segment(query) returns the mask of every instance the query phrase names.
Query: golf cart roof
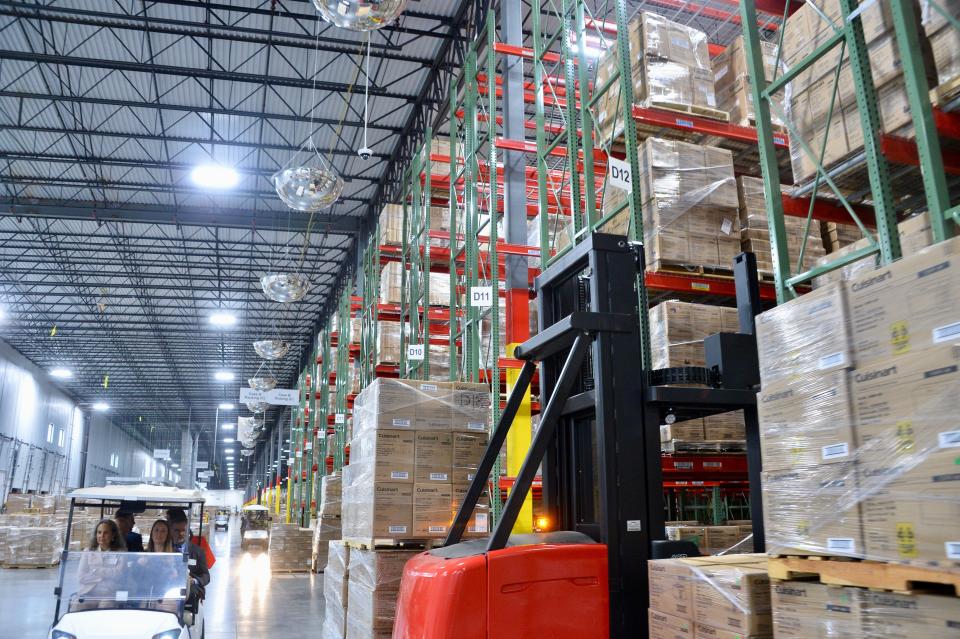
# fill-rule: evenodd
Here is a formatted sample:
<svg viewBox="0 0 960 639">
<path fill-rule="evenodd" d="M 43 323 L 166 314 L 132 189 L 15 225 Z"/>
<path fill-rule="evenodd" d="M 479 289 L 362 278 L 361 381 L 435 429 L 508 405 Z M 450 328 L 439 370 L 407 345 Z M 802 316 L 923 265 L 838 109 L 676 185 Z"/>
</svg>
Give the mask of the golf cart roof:
<svg viewBox="0 0 960 639">
<path fill-rule="evenodd" d="M 261 505 L 250 505 L 243 507 L 243 510 L 248 511 L 266 511 L 270 510 L 266 507 Z"/>
<path fill-rule="evenodd" d="M 84 488 L 75 490 L 68 495 L 69 498 L 81 500 L 137 501 L 171 503 L 204 503 L 204 491 L 146 484 L 137 484 L 135 485 L 120 485 Z"/>
</svg>

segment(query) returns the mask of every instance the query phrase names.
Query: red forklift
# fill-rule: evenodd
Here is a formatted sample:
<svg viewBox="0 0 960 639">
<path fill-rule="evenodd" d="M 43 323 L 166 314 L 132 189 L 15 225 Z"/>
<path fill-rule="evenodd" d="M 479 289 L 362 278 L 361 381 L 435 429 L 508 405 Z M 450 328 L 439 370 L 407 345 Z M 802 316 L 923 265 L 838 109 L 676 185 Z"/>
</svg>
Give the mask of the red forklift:
<svg viewBox="0 0 960 639">
<path fill-rule="evenodd" d="M 755 390 L 760 382 L 753 320 L 760 307 L 755 257 L 741 253 L 734 265 L 741 332 L 712 335 L 705 342 L 707 365 L 651 371 L 640 363 L 650 361 L 646 317 L 637 313 L 649 303 L 642 282 L 644 268 L 643 246 L 620 236 L 593 234 L 536 278 L 540 333 L 517 348 L 514 356 L 525 364 L 444 544 L 408 561 L 401 583 L 393 639 L 631 639 L 647 637 L 648 559 L 698 553 L 692 543 L 665 541 L 659 429 L 660 424 L 741 409 L 745 414 L 755 553 L 764 551 L 760 488 L 760 452 Z M 491 536 L 462 541 L 464 531 L 539 362 L 542 410 L 540 426 Z M 555 531 L 511 536 L 521 506 L 542 463 L 543 508 Z"/>
</svg>

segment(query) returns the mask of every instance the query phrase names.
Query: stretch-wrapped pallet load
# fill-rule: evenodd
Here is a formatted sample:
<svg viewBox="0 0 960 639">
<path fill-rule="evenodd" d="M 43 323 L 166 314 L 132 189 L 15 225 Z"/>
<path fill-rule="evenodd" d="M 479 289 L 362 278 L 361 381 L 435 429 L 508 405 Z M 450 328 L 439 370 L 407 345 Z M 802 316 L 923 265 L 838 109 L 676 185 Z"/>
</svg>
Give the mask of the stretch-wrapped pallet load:
<svg viewBox="0 0 960 639">
<path fill-rule="evenodd" d="M 833 637 L 845 639 L 871 638 L 910 639 L 921 637 L 960 639 L 960 608 L 955 597 L 932 594 L 911 594 L 887 592 L 804 581 L 780 581 L 772 584 L 772 601 L 774 633 L 777 639 L 808 639 L 812 637 Z"/>
<path fill-rule="evenodd" d="M 21 494 L 13 493 L 8 495 L 5 503 L 4 512 L 8 514 L 19 513 L 31 513 L 33 495 L 29 494 Z"/>
<path fill-rule="evenodd" d="M 628 35 L 634 104 L 645 107 L 663 107 L 714 117 L 718 114 L 706 34 L 700 30 L 674 22 L 655 14 L 641 13 L 628 26 Z M 594 110 L 596 126 L 601 140 L 610 140 L 623 132 L 623 107 L 618 80 L 612 83 L 609 90 L 600 98 Z M 598 62 L 596 87 L 605 86 L 618 69 L 617 45 L 613 45 Z"/>
<path fill-rule="evenodd" d="M 936 7 L 933 0 L 923 0 L 921 4 L 923 28 L 931 46 L 939 83 L 936 101 L 942 105 L 944 98 L 957 96 L 960 80 L 960 31 L 951 24 L 946 15 L 957 17 L 960 13 L 960 2 L 956 0 L 936 0 Z"/>
<path fill-rule="evenodd" d="M 351 442 L 351 461 L 343 470 L 343 531 L 345 540 L 420 540 L 445 537 L 459 503 L 456 497 L 476 469 L 487 443 L 490 414 L 490 393 L 487 385 L 456 382 L 433 382 L 379 378 L 359 394 L 354 405 L 354 436 Z M 479 506 L 468 530 L 469 534 L 485 534 L 488 527 L 486 507 Z"/>
<path fill-rule="evenodd" d="M 740 175 L 737 179 L 739 202 L 739 216 L 741 247 L 743 251 L 753 252 L 756 256 L 758 272 L 769 276 L 773 271 L 773 261 L 764 190 L 763 179 Z M 788 255 L 791 273 L 805 272 L 813 267 L 825 254 L 821 233 L 820 222 L 811 219 L 808 225 L 807 219 L 788 215 L 783 217 L 786 234 Z M 801 248 L 803 252 L 803 262 L 799 262 Z"/>
<path fill-rule="evenodd" d="M 346 631 L 346 639 L 391 639 L 400 584 L 405 564 L 418 551 L 394 550 L 371 550 L 352 548 L 349 555 Z"/>
<path fill-rule="evenodd" d="M 756 122 L 749 71 L 746 58 L 743 36 L 738 36 L 725 50 L 711 60 L 717 105 L 719 109 L 728 113 L 731 123 L 747 126 L 755 126 Z M 775 43 L 761 41 L 760 46 L 765 75 L 768 82 L 772 81 L 774 77 L 780 77 L 785 71 L 783 63 L 777 69 L 777 47 Z M 783 125 L 776 108 L 771 107 L 771 120 L 774 125 Z M 774 97 L 773 102 L 783 109 L 783 92 L 779 91 Z"/>
<path fill-rule="evenodd" d="M 286 572 L 305 572 L 310 570 L 311 566 L 314 531 L 308 528 L 301 528 L 297 524 L 279 523 L 274 522 L 271 527 L 269 549 L 269 555 L 271 570 Z"/>
<path fill-rule="evenodd" d="M 659 304 L 650 311 L 651 349 L 654 369 L 684 366 L 705 366 L 705 358 L 703 340 L 709 335 L 720 332 L 737 332 L 739 325 L 736 308 L 723 307 L 670 300 Z"/>
<path fill-rule="evenodd" d="M 674 541 L 689 541 L 695 544 L 702 555 L 711 555 L 737 553 L 752 551 L 752 546 L 743 542 L 753 533 L 751 528 L 735 525 L 703 526 L 698 525 L 674 525 L 665 527 L 667 539 Z"/>
<path fill-rule="evenodd" d="M 846 556 L 910 563 L 947 570 L 960 570 L 960 433 L 956 420 L 960 405 L 960 238 L 954 238 L 843 282 L 832 283 L 758 316 L 757 330 L 762 386 L 758 401 L 764 473 L 763 488 L 768 551 L 774 554 Z"/>
<path fill-rule="evenodd" d="M 928 213 L 924 212 L 899 223 L 897 227 L 901 246 L 901 252 L 904 257 L 910 256 L 931 245 L 933 240 Z M 876 270 L 878 263 L 878 255 L 873 255 L 855 261 L 818 277 L 813 280 L 814 287 L 818 287 L 827 283 L 852 279 L 866 272 Z M 846 245 L 837 251 L 817 260 L 817 266 L 833 261 L 844 255 L 869 247 L 872 240 L 865 238 L 861 238 L 854 242 Z"/>
<path fill-rule="evenodd" d="M 63 540 L 64 530 L 63 526 L 37 526 L 11 525 L 9 526 L 0 526 L 0 561 L 3 567 L 46 567 L 58 565 L 63 547 Z"/>
<path fill-rule="evenodd" d="M 351 548 L 342 541 L 330 541 L 327 554 L 328 559 L 324 570 L 323 585 L 324 607 L 324 621 L 320 632 L 321 639 L 344 639 L 346 635 L 346 619 L 348 604 L 348 567 Z"/>
<path fill-rule="evenodd" d="M 403 290 L 404 266 L 401 262 L 388 262 L 382 269 L 380 283 L 380 302 L 386 304 L 400 304 L 404 299 Z M 430 282 L 429 301 L 429 306 L 449 306 L 450 298 L 450 286 L 449 273 L 429 273 Z M 410 284 L 411 273 L 407 272 L 406 276 L 408 287 Z"/>
<path fill-rule="evenodd" d="M 732 153 L 727 149 L 649 137 L 642 142 L 638 150 L 641 175 L 642 208 L 647 270 L 658 271 L 668 267 L 695 267 L 730 271 L 735 256 L 740 252 L 739 207 Z M 620 209 L 600 230 L 607 233 L 629 235 L 632 227 L 629 208 L 622 208 L 628 193 L 608 183 L 603 200 L 603 215 L 609 215 Z"/>
<path fill-rule="evenodd" d="M 311 563 L 311 568 L 313 572 L 323 571 L 328 562 L 328 552 L 330 541 L 340 540 L 342 535 L 341 520 L 339 516 L 334 517 L 321 515 L 315 521 L 313 532 Z"/>
<path fill-rule="evenodd" d="M 786 116 L 796 132 L 791 131 L 791 137 L 799 137 L 817 156 L 824 149 L 823 165 L 828 169 L 863 149 L 863 133 L 847 49 L 836 47 L 796 76 L 786 87 Z M 912 121 L 903 76 L 902 66 L 889 2 L 877 2 L 863 7 L 859 14 L 861 20 L 877 97 L 877 108 L 883 132 L 912 138 Z M 835 34 L 835 25 L 843 23 L 839 0 L 828 0 L 815 5 L 807 3 L 789 17 L 783 32 L 782 48 L 784 63 L 791 69 Z M 812 178 L 816 172 L 815 164 L 799 144 L 791 144 L 791 161 L 795 180 L 799 185 Z M 933 89 L 937 81 L 930 43 L 921 32 L 919 53 L 928 61 L 929 87 Z M 835 93 L 835 78 L 841 50 L 844 54 Z M 834 104 L 832 118 L 827 117 L 831 104 Z"/>
<path fill-rule="evenodd" d="M 666 639 L 712 637 L 727 639 L 758 639 L 772 637 L 770 585 L 765 556 L 745 554 L 727 556 L 653 560 L 648 562 L 650 639 Z"/>
<path fill-rule="evenodd" d="M 401 323 L 395 321 L 379 320 L 377 323 L 376 341 L 377 363 L 390 363 L 395 364 L 400 362 Z"/>
</svg>

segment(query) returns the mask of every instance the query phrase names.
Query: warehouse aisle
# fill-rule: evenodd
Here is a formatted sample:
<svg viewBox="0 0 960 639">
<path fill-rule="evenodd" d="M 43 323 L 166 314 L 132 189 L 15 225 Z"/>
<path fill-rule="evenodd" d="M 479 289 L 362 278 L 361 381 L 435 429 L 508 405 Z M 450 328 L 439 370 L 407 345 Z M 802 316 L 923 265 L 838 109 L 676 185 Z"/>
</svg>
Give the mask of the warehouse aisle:
<svg viewBox="0 0 960 639">
<path fill-rule="evenodd" d="M 241 553 L 239 546 L 239 521 L 234 517 L 229 532 L 212 532 L 210 541 L 218 560 L 211 571 L 211 583 L 207 590 L 206 609 L 206 639 L 252 639 L 270 636 L 297 637 L 318 634 L 323 620 L 323 576 L 312 574 L 271 574 L 266 553 Z M 55 602 L 53 595 L 58 573 L 55 569 L 0 569 L 0 617 L 3 621 L 0 638 L 41 639 L 46 636 L 54 614 Z"/>
</svg>

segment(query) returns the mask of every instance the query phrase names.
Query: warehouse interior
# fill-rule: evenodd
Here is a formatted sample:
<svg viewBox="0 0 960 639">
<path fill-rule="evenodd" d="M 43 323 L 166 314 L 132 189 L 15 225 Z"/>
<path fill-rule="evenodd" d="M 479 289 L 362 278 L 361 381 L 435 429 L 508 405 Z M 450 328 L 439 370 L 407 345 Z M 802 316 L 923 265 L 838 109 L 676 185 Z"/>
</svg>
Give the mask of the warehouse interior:
<svg viewBox="0 0 960 639">
<path fill-rule="evenodd" d="M 960 151 L 960 2 L 950 0 L 0 0 L 0 620 L 0 637 L 194 639 L 244 639 L 272 634 L 329 639 L 486 639 L 541 638 L 764 639 L 960 637 Z"/>
</svg>

